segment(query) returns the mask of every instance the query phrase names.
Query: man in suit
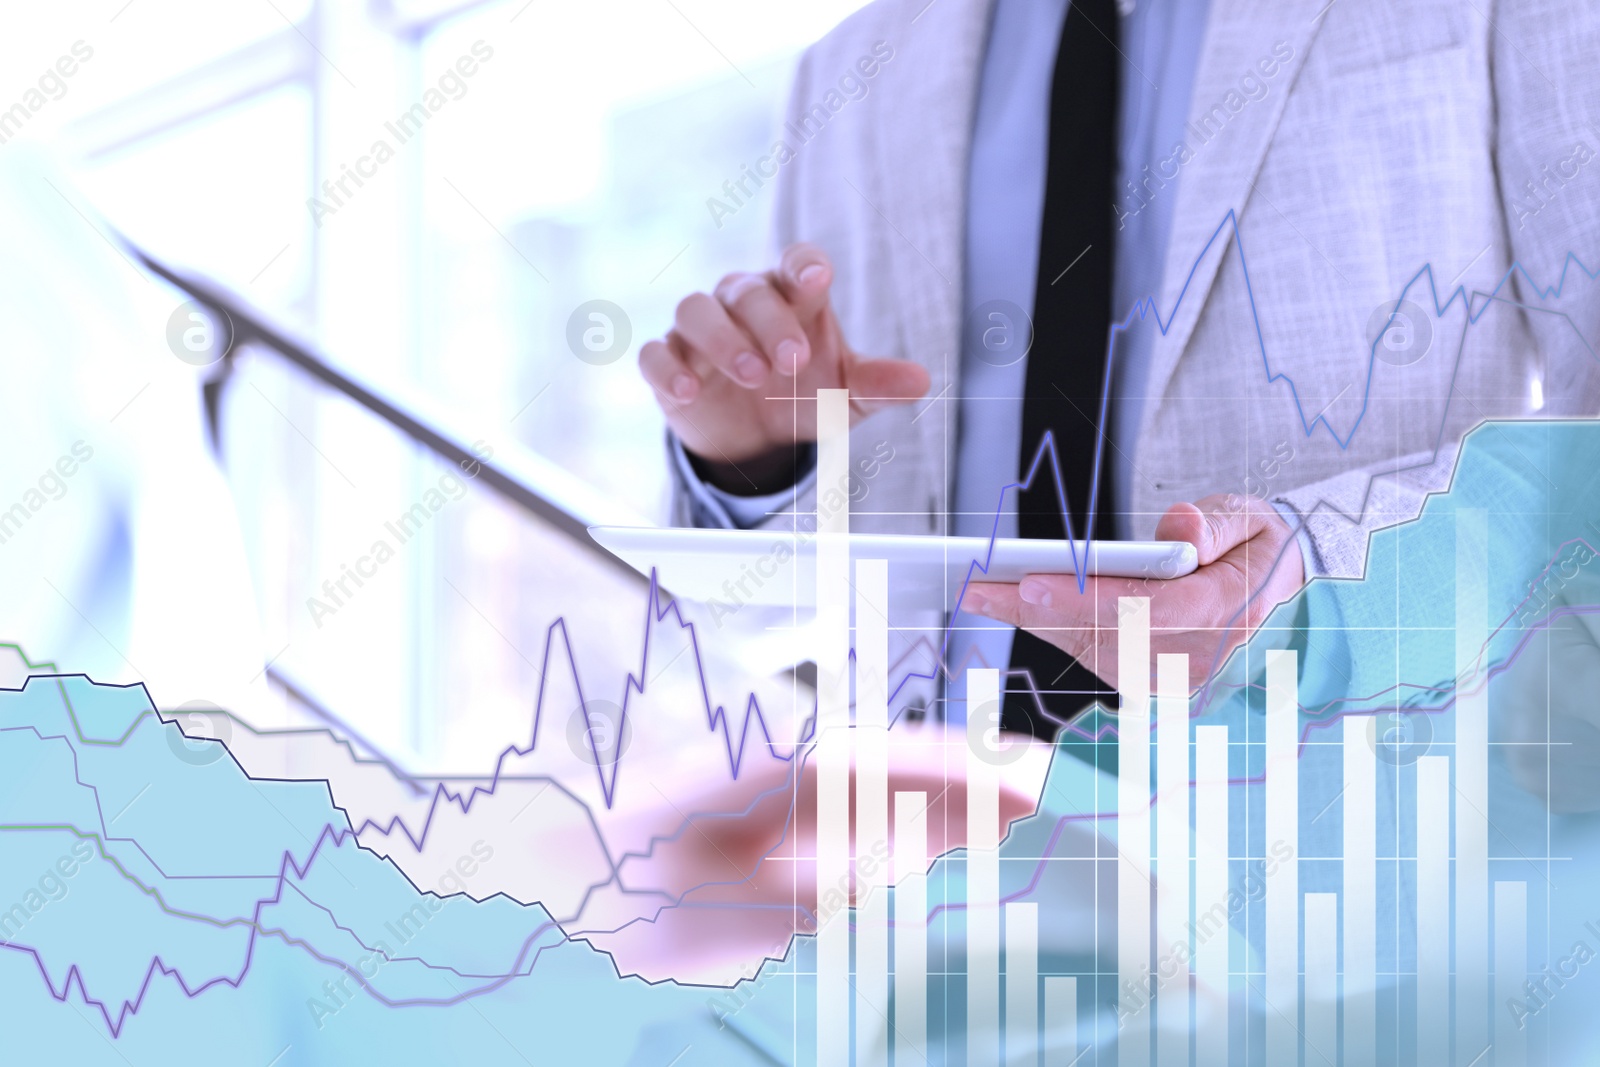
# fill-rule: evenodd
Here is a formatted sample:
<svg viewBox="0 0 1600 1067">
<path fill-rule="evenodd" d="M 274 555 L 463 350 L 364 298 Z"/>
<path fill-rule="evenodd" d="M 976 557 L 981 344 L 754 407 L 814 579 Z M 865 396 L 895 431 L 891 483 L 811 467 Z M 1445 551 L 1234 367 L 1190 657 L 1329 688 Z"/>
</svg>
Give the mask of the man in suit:
<svg viewBox="0 0 1600 1067">
<path fill-rule="evenodd" d="M 847 385 L 853 396 L 852 453 L 864 456 L 886 441 L 893 455 L 852 510 L 855 530 L 1058 537 L 1066 533 L 1047 466 L 1034 489 L 1001 491 L 1030 478 L 1046 430 L 1056 443 L 1074 535 L 1192 540 L 1202 563 L 1196 574 L 1163 584 L 1034 576 L 1018 585 L 974 584 L 956 618 L 897 618 L 907 680 L 897 687 L 896 709 L 939 701 L 952 721 L 966 716 L 960 675 L 970 662 L 1009 667 L 1005 723 L 1048 735 L 1115 676 L 1116 600 L 1129 592 L 1152 596 L 1152 652 L 1189 652 L 1193 681 L 1205 678 L 1269 611 L 1313 576 L 1360 577 L 1372 531 L 1415 518 L 1427 494 L 1447 486 L 1459 437 L 1486 417 L 1592 415 L 1600 382 L 1592 349 L 1600 324 L 1594 279 L 1566 262 L 1569 251 L 1592 262 L 1600 208 L 1600 83 L 1580 75 L 1600 48 L 1600 10 L 1573 0 L 1335 0 L 942 0 L 878 0 L 840 25 L 801 59 L 789 116 L 810 138 L 777 154 L 775 264 L 683 300 L 669 336 L 642 347 L 639 361 L 668 418 L 680 523 L 792 529 L 818 507 L 813 462 L 816 388 Z M 834 88 L 874 64 L 872 93 L 847 102 Z"/>
</svg>

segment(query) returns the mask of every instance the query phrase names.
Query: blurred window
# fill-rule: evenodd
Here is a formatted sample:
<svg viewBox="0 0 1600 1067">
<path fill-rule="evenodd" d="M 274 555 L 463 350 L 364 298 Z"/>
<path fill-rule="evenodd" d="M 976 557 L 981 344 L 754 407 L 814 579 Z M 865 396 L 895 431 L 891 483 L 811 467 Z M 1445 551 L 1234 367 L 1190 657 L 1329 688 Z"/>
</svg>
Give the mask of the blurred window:
<svg viewBox="0 0 1600 1067">
<path fill-rule="evenodd" d="M 109 71 L 128 47 L 166 58 L 167 78 L 130 80 L 124 99 L 85 94 L 67 127 L 85 190 L 117 229 L 168 263 L 212 279 L 311 338 L 335 362 L 416 388 L 453 409 L 489 448 L 529 447 L 639 512 L 658 516 L 665 487 L 661 417 L 635 369 L 638 346 L 667 329 L 677 300 L 729 270 L 764 266 L 770 185 L 726 215 L 708 205 L 770 148 L 796 54 L 863 1 L 841 0 L 780 8 L 718 0 L 618 0 L 603 4 L 465 0 L 374 0 L 365 4 L 308 1 L 268 18 L 231 21 L 192 5 L 173 16 L 136 5 L 117 17 L 102 52 Z M 471 485 L 333 615 L 324 583 L 336 583 L 448 470 L 424 449 L 260 351 L 240 353 L 224 406 L 223 459 L 241 511 L 273 667 L 404 763 L 473 763 L 526 735 L 551 625 L 565 615 L 589 695 L 617 701 L 641 650 L 615 635 L 643 629 L 644 589 L 609 571 L 562 533 L 524 514 L 484 486 Z"/>
</svg>

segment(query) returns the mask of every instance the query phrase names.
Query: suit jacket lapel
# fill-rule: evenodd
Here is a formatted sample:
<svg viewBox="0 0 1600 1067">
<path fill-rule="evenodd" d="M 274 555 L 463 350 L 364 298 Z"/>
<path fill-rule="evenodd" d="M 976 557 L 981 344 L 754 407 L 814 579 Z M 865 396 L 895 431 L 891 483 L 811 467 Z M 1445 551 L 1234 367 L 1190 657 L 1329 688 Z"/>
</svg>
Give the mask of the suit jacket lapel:
<svg viewBox="0 0 1600 1067">
<path fill-rule="evenodd" d="M 903 5 L 904 33 L 889 42 L 897 50 L 897 68 L 881 81 L 882 102 L 875 181 L 857 181 L 855 193 L 846 188 L 840 195 L 866 197 L 886 228 L 885 238 L 891 251 L 889 287 L 902 330 L 906 356 L 927 365 L 933 381 L 916 423 L 922 455 L 940 458 L 945 499 L 934 502 L 937 513 L 947 512 L 950 475 L 954 470 L 954 403 L 949 395 L 959 375 L 967 173 L 975 107 L 993 0 L 913 0 Z"/>
<path fill-rule="evenodd" d="M 974 111 L 994 0 L 912 0 L 902 6 L 905 31 L 889 43 L 908 60 L 897 78 L 883 80 L 876 166 L 840 194 L 863 197 L 884 224 L 891 253 L 887 287 L 901 324 L 907 357 L 924 362 L 932 379 L 926 410 L 916 423 L 923 455 L 940 458 L 946 499 L 936 502 L 935 511 L 948 511 L 949 474 L 954 471 L 954 405 L 949 396 L 959 377 L 967 172 Z M 1171 317 L 1166 335 L 1153 346 L 1149 396 L 1160 398 L 1198 321 L 1233 230 L 1221 225 L 1229 210 L 1241 213 L 1283 113 L 1289 91 L 1319 26 L 1325 0 L 1214 0 L 1189 109 L 1188 140 L 1194 154 L 1181 176 L 1158 308 Z M 1255 74 L 1281 43 L 1294 49 L 1269 80 L 1267 97 L 1248 102 L 1239 91 L 1241 78 Z M 1140 441 L 1159 402 L 1145 404 Z M 1191 268 L 1215 233 L 1216 241 L 1191 275 Z M 1212 109 L 1220 107 L 1227 120 L 1219 126 Z"/>
<path fill-rule="evenodd" d="M 1230 210 L 1241 215 L 1286 105 L 1288 95 L 1322 19 L 1319 12 L 1327 0 L 1212 0 L 1210 17 L 1191 100 L 1184 139 L 1194 154 L 1181 173 L 1158 306 L 1162 317 L 1171 316 L 1166 335 L 1153 345 L 1149 390 L 1138 440 L 1142 441 L 1208 297 L 1234 228 L 1223 223 Z M 1267 96 L 1251 102 L 1240 90 L 1240 80 L 1251 74 L 1268 86 Z M 1278 68 L 1272 78 L 1263 78 L 1259 62 L 1278 59 Z M 1285 43 L 1294 50 L 1289 60 L 1280 60 Z"/>
</svg>

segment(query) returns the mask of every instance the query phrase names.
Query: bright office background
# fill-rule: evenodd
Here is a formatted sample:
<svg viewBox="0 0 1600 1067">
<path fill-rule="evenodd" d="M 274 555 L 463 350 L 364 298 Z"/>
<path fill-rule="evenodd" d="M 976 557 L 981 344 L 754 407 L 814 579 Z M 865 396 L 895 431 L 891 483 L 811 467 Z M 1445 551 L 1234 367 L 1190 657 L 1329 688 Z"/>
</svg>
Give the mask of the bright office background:
<svg viewBox="0 0 1600 1067">
<path fill-rule="evenodd" d="M 665 487 L 661 417 L 634 369 L 638 345 L 665 331 L 677 300 L 731 269 L 765 264 L 769 188 L 718 227 L 705 202 L 771 145 L 795 56 L 861 1 L 757 6 L 720 0 L 605 0 L 598 2 L 431 0 L 102 0 L 85 8 L 32 10 L 30 29 L 0 44 L 0 68 L 18 75 L 47 67 L 81 37 L 95 54 L 28 128 L 68 158 L 76 185 L 108 224 L 159 261 L 218 283 L 355 372 L 402 383 L 452 411 L 496 452 L 528 447 L 630 511 L 658 520 Z M 385 750 L 431 769 L 479 770 L 495 751 L 526 736 L 551 623 L 564 616 L 590 698 L 621 701 L 624 672 L 637 667 L 645 610 L 642 588 L 482 485 L 447 506 L 337 613 L 314 621 L 307 605 L 450 469 L 379 421 L 275 359 L 240 350 L 222 402 L 220 457 L 236 505 L 261 619 L 263 661 Z M 628 354 L 603 367 L 576 359 L 566 340 L 569 316 L 591 298 L 615 302 L 632 322 Z M 400 145 L 388 128 L 477 45 L 478 69 L 413 138 Z M 383 138 L 395 155 L 320 222 L 307 203 Z"/>
</svg>

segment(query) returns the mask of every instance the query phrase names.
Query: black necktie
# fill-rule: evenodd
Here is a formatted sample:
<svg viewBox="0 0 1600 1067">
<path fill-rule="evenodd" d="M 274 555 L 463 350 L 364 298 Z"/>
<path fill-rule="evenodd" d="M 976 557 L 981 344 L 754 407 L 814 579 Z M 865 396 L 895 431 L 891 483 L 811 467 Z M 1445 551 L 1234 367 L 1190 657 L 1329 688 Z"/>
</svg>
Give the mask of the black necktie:
<svg viewBox="0 0 1600 1067">
<path fill-rule="evenodd" d="M 1102 462 L 1092 530 L 1088 528 L 1097 455 L 1109 448 L 1109 427 L 1100 427 L 1101 398 L 1107 391 L 1107 350 L 1112 313 L 1113 229 L 1119 89 L 1119 26 L 1115 0 L 1071 0 L 1062 30 L 1052 82 L 1047 170 L 1034 309 L 1034 342 L 1027 357 L 1020 474 L 1025 478 L 1047 430 L 1052 435 L 1076 538 L 1115 536 L 1108 460 Z M 1116 698 L 1093 673 L 1050 644 L 1020 629 L 1016 635 L 1002 716 L 1003 727 L 1051 740 L 1062 722 L 1075 717 L 1097 697 L 1114 708 Z M 1018 498 L 1020 536 L 1027 538 L 1062 538 L 1068 535 L 1048 458 Z M 1094 763 L 1092 751 L 1075 753 Z"/>
</svg>

